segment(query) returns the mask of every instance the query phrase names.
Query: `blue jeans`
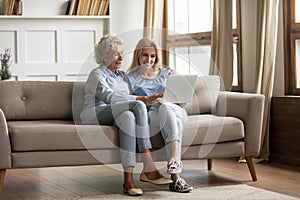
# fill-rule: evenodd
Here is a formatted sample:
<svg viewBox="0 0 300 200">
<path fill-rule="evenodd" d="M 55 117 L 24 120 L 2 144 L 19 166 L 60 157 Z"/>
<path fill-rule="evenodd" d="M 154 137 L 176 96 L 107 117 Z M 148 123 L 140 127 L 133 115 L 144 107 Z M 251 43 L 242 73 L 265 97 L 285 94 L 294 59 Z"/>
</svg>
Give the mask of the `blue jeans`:
<svg viewBox="0 0 300 200">
<path fill-rule="evenodd" d="M 181 148 L 182 140 L 183 124 L 184 118 L 187 117 L 184 109 L 180 107 L 177 105 L 170 103 L 162 103 L 151 107 L 149 111 L 150 125 L 153 126 L 158 127 L 161 133 L 163 138 L 166 145 L 172 141 L 178 141 L 176 151 L 177 156 L 180 160 L 181 156 Z M 175 152 L 170 152 L 170 148 L 167 147 L 166 150 L 168 160 L 170 160 L 172 156 L 171 155 Z"/>
<path fill-rule="evenodd" d="M 119 131 L 120 151 L 122 163 L 123 168 L 130 167 L 134 167 L 136 163 L 136 147 L 138 147 L 138 151 L 140 152 L 146 149 L 151 149 L 152 147 L 150 139 L 150 133 L 148 123 L 148 116 L 146 106 L 142 101 L 130 101 L 126 102 L 120 102 L 108 105 L 104 107 L 99 107 L 99 110 L 97 110 L 97 118 L 100 125 L 111 125 L 114 123 L 119 127 Z"/>
</svg>

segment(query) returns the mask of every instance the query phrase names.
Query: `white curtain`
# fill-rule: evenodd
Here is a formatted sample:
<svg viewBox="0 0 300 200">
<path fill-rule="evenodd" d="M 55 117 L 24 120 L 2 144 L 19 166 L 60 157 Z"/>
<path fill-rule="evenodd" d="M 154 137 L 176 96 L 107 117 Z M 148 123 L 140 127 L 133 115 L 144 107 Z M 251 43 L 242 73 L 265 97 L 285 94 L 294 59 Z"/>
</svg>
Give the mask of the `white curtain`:
<svg viewBox="0 0 300 200">
<path fill-rule="evenodd" d="M 213 18 L 212 31 L 211 54 L 211 61 L 210 74 L 219 75 L 222 79 L 225 90 L 230 91 L 232 87 L 233 73 L 233 46 L 232 23 L 232 0 L 213 0 Z"/>
<path fill-rule="evenodd" d="M 270 115 L 271 99 L 273 92 L 274 79 L 275 69 L 276 53 L 277 43 L 278 23 L 279 7 L 279 0 L 263 0 L 265 1 L 257 0 L 257 14 L 258 18 L 257 25 L 257 42 L 256 67 L 257 65 L 256 74 L 255 84 L 256 88 L 254 92 L 265 95 L 265 106 L 264 113 L 262 144 L 261 151 L 259 159 L 267 160 L 269 155 L 269 129 Z"/>
<path fill-rule="evenodd" d="M 161 42 L 162 34 L 163 23 L 164 5 L 164 0 L 145 0 L 144 19 L 144 32 L 143 36 L 146 37 L 151 38 L 158 42 L 159 43 Z"/>
</svg>

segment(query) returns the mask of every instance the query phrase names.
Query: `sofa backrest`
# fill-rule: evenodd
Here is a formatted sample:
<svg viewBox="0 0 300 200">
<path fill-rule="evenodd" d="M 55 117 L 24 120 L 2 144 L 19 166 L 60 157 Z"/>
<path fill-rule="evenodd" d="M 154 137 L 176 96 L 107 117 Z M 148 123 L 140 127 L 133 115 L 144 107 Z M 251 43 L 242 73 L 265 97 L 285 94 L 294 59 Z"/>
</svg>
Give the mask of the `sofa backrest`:
<svg viewBox="0 0 300 200">
<path fill-rule="evenodd" d="M 0 107 L 4 113 L 7 120 L 41 119 L 72 119 L 72 94 L 73 82 L 57 82 L 35 81 L 0 81 Z"/>
<path fill-rule="evenodd" d="M 80 124 L 81 123 L 80 114 L 83 107 L 84 101 L 84 96 L 85 82 L 75 82 L 73 86 L 73 91 L 72 104 L 73 118 L 76 124 Z"/>
<path fill-rule="evenodd" d="M 80 112 L 82 108 L 84 99 L 84 90 L 85 82 L 61 82 L 39 81 L 0 81 L 0 107 L 4 113 L 7 120 L 42 119 L 73 119 L 79 123 L 80 119 Z M 217 76 L 204 76 L 202 77 L 198 77 L 192 103 L 187 105 L 186 109 L 189 115 L 208 113 L 213 113 L 216 108 L 217 100 L 220 88 L 220 78 Z"/>
<path fill-rule="evenodd" d="M 220 89 L 220 77 L 216 75 L 209 75 L 211 76 L 206 76 L 198 77 L 196 84 L 196 86 L 193 97 L 192 103 L 189 104 L 185 107 L 189 115 L 201 114 L 210 113 L 214 113 L 216 109 L 218 97 Z"/>
</svg>

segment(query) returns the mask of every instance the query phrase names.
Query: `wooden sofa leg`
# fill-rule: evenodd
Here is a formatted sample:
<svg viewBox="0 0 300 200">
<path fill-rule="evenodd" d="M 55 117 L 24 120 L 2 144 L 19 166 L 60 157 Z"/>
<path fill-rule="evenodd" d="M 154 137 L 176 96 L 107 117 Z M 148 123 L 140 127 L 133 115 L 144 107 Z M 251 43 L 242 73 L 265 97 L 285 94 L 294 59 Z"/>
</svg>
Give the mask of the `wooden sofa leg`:
<svg viewBox="0 0 300 200">
<path fill-rule="evenodd" d="M 0 169 L 0 193 L 2 191 L 2 187 L 4 183 L 4 180 L 6 169 Z"/>
<path fill-rule="evenodd" d="M 213 170 L 212 169 L 212 159 L 207 159 L 207 166 L 209 171 Z"/>
<path fill-rule="evenodd" d="M 247 164 L 248 167 L 253 181 L 257 181 L 257 177 L 256 174 L 253 160 L 252 156 L 245 156 L 245 157 Z"/>
</svg>

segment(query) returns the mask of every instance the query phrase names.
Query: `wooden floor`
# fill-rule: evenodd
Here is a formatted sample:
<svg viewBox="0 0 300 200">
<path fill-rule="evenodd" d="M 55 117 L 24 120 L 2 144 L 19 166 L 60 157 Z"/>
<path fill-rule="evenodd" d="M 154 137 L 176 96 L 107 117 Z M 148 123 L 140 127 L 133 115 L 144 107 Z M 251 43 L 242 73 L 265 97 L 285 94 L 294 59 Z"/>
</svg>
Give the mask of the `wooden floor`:
<svg viewBox="0 0 300 200">
<path fill-rule="evenodd" d="M 91 196 L 108 193 L 122 193 L 121 187 L 123 180 L 123 174 L 119 165 L 111 165 L 107 166 L 94 166 L 72 167 L 47 168 L 27 169 L 21 169 L 7 170 L 3 189 L 0 195 L 0 200 L 38 200 L 45 199 L 50 200 L 63 198 L 66 199 L 76 199 L 86 196 Z M 300 168 L 295 168 L 283 165 L 264 163 L 255 164 L 256 170 L 258 177 L 258 181 L 254 182 L 252 181 L 247 167 L 245 163 L 239 163 L 235 160 L 231 159 L 220 159 L 218 160 L 213 160 L 213 171 L 209 172 L 205 169 L 207 165 L 205 160 L 183 161 L 184 165 L 184 169 L 182 176 L 191 184 L 196 188 L 201 187 L 238 184 L 243 183 L 252 186 L 300 198 Z M 139 163 L 135 170 L 136 172 L 135 177 L 137 186 L 143 188 L 144 192 L 159 190 L 168 190 L 168 186 L 158 186 L 141 182 L 137 179 L 141 170 L 141 166 Z M 158 162 L 156 166 L 166 175 L 164 172 L 166 168 L 164 162 Z"/>
</svg>

